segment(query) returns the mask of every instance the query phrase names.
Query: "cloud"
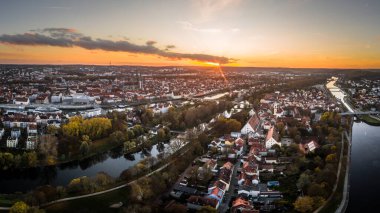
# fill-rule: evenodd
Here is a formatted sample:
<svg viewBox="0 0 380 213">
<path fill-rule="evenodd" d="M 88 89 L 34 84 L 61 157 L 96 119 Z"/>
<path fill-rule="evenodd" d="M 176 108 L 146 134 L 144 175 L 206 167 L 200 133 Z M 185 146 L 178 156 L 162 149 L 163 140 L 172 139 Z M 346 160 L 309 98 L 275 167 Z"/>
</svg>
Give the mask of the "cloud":
<svg viewBox="0 0 380 213">
<path fill-rule="evenodd" d="M 154 41 L 147 41 L 146 44 L 148 46 L 152 46 L 158 42 Z"/>
<path fill-rule="evenodd" d="M 222 30 L 217 28 L 199 28 L 195 27 L 192 23 L 185 21 L 178 21 L 178 22 L 182 27 L 183 29 L 192 31 L 208 33 L 217 33 L 222 32 Z"/>
<path fill-rule="evenodd" d="M 169 51 L 175 47 L 174 45 L 168 45 L 165 49 L 161 49 L 155 46 L 156 42 L 154 41 L 147 41 L 145 45 L 134 44 L 126 40 L 120 40 L 116 41 L 98 38 L 94 40 L 92 37 L 84 35 L 76 30 L 68 28 L 47 28 L 34 30 L 21 34 L 12 34 L 14 35 L 4 34 L 0 35 L 0 43 L 19 45 L 38 46 L 49 46 L 64 47 L 68 48 L 73 47 L 79 47 L 90 50 L 95 50 L 97 49 L 107 51 L 123 52 L 143 54 L 148 54 L 160 56 L 176 60 L 187 59 L 206 62 L 215 62 L 223 64 L 234 62 L 235 60 L 230 58 L 205 54 L 191 53 L 182 53 Z"/>
<path fill-rule="evenodd" d="M 176 48 L 176 46 L 174 45 L 166 45 L 165 50 L 168 51 L 168 50 Z"/>
</svg>

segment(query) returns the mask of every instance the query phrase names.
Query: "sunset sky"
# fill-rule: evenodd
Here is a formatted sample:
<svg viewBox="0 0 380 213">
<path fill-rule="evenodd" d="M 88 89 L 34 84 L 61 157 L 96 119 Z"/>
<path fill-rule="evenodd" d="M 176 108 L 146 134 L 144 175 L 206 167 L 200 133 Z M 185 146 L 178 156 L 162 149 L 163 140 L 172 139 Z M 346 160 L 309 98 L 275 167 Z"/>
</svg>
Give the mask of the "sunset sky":
<svg viewBox="0 0 380 213">
<path fill-rule="evenodd" d="M 0 8 L 0 63 L 65 64 L 98 64 L 129 65 L 202 65 L 212 61 L 227 66 L 284 67 L 365 68 L 380 68 L 380 0 L 150 0 L 71 0 L 42 0 L 8 1 L 2 0 Z"/>
</svg>

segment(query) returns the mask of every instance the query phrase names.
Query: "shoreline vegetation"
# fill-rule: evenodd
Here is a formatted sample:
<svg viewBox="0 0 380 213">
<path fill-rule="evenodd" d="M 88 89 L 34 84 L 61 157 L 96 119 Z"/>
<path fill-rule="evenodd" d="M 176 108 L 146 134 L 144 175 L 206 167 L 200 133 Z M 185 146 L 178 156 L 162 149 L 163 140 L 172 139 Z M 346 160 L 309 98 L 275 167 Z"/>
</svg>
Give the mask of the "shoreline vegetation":
<svg viewBox="0 0 380 213">
<path fill-rule="evenodd" d="M 364 121 L 367 124 L 373 126 L 380 126 L 380 119 L 377 119 L 373 117 L 370 115 L 361 115 L 359 116 L 358 116 L 360 120 Z"/>
</svg>

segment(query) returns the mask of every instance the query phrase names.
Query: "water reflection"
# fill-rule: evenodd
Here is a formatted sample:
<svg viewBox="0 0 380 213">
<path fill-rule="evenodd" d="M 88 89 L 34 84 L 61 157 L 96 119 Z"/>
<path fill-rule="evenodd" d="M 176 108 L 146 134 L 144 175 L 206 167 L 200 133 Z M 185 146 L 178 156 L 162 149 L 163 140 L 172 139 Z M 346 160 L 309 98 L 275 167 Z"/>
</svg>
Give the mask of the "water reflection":
<svg viewBox="0 0 380 213">
<path fill-rule="evenodd" d="M 133 166 L 145 158 L 149 156 L 160 158 L 168 145 L 163 143 L 155 145 L 133 154 L 125 155 L 123 153 L 123 148 L 119 147 L 104 153 L 96 155 L 80 161 L 75 161 L 62 164 L 58 166 L 51 166 L 23 169 L 12 169 L 4 171 L 0 171 L 0 193 L 5 193 L 26 192 L 36 188 L 36 187 L 47 184 L 56 186 L 60 185 L 64 186 L 68 184 L 72 179 L 83 176 L 94 176 L 99 172 L 105 172 L 114 177 L 119 177 L 121 172 Z"/>
<path fill-rule="evenodd" d="M 349 202 L 348 207 L 346 212 L 352 213 L 357 212 L 376 212 L 375 209 L 379 209 L 378 198 L 378 193 L 380 190 L 380 186 L 379 182 L 380 176 L 379 164 L 380 160 L 380 126 L 371 126 L 363 122 L 355 122 L 353 128 L 351 158 L 350 175 Z"/>
</svg>

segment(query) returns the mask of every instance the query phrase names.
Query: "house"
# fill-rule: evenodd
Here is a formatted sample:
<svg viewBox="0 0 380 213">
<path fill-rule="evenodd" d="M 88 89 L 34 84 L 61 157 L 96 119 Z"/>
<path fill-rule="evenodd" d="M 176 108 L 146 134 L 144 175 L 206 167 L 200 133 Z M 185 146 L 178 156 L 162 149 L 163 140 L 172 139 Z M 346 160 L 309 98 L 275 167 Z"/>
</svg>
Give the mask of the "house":
<svg viewBox="0 0 380 213">
<path fill-rule="evenodd" d="M 35 135 L 31 136 L 33 135 L 29 136 L 28 137 L 26 143 L 26 149 L 31 150 L 37 148 L 37 139 L 36 135 L 34 136 Z"/>
<path fill-rule="evenodd" d="M 47 94 L 42 94 L 38 96 L 37 95 L 37 99 L 36 97 L 35 103 L 40 104 L 48 104 L 49 102 L 49 95 Z"/>
<path fill-rule="evenodd" d="M 306 152 L 314 152 L 315 150 L 318 146 L 318 144 L 313 140 L 311 141 L 306 144 L 305 145 L 304 147 Z"/>
<path fill-rule="evenodd" d="M 245 134 L 245 135 L 249 134 L 251 135 L 255 135 L 255 132 L 256 134 L 260 124 L 260 122 L 259 118 L 256 113 L 248 120 L 248 121 L 243 127 L 241 130 L 241 134 Z"/>
<path fill-rule="evenodd" d="M 219 202 L 216 200 L 211 198 L 199 196 L 190 196 L 187 200 L 187 208 L 193 210 L 199 210 L 203 207 L 206 206 L 210 206 L 216 209 L 219 207 Z"/>
<path fill-rule="evenodd" d="M 275 157 L 265 157 L 264 160 L 265 163 L 268 164 L 277 164 L 278 163 L 278 159 Z"/>
<path fill-rule="evenodd" d="M 231 137 L 236 138 L 240 138 L 241 136 L 241 132 L 231 132 L 230 136 L 231 134 Z"/>
<path fill-rule="evenodd" d="M 16 148 L 18 144 L 18 138 L 12 137 L 8 137 L 7 142 L 6 140 L 7 148 Z"/>
<path fill-rule="evenodd" d="M 60 92 L 53 94 L 51 97 L 51 103 L 61 103 L 62 99 L 62 93 L 58 93 Z"/>
<path fill-rule="evenodd" d="M 217 166 L 217 161 L 212 159 L 209 159 L 205 164 L 205 168 L 213 172 L 217 172 L 216 168 Z"/>
<path fill-rule="evenodd" d="M 275 127 L 272 127 L 268 132 L 268 133 L 265 140 L 265 145 L 267 149 L 271 148 L 273 145 L 277 145 L 281 146 L 281 144 L 279 140 L 279 135 L 277 131 L 276 132 Z"/>
<path fill-rule="evenodd" d="M 27 133 L 30 134 L 37 134 L 37 125 L 35 124 L 28 124 L 27 129 Z"/>
<path fill-rule="evenodd" d="M 226 184 L 226 190 L 227 192 L 229 188 L 232 175 L 234 166 L 233 165 L 232 163 L 228 162 L 224 164 L 220 170 L 219 177 L 219 181 L 224 182 L 222 183 Z"/>
<path fill-rule="evenodd" d="M 206 197 L 212 199 L 217 200 L 218 204 L 216 205 L 219 206 L 222 202 L 224 195 L 225 192 L 221 189 L 217 187 L 215 187 L 211 188 L 211 189 Z"/>
<path fill-rule="evenodd" d="M 178 199 L 185 198 L 187 198 L 191 196 L 191 195 L 195 195 L 197 192 L 197 190 L 191 187 L 185 186 L 178 184 L 176 184 L 173 189 L 170 193 L 171 196 Z"/>
<path fill-rule="evenodd" d="M 30 102 L 29 98 L 25 97 L 16 97 L 13 102 L 14 104 L 23 105 L 28 105 Z"/>
<path fill-rule="evenodd" d="M 317 140 L 312 140 L 303 144 L 300 143 L 299 145 L 299 149 L 304 153 L 314 152 L 316 148 L 320 147 L 319 146 L 317 142 L 315 141 Z"/>
<path fill-rule="evenodd" d="M 295 141 L 291 138 L 287 137 L 283 137 L 282 139 L 281 137 L 281 144 L 284 146 L 289 146 Z"/>
<path fill-rule="evenodd" d="M 1 139 L 4 135 L 4 131 L 5 133 L 4 128 L 0 129 L 0 141 Z"/>
<path fill-rule="evenodd" d="M 255 162 L 251 161 L 247 161 L 245 162 L 244 162 L 242 167 L 242 171 L 238 179 L 238 184 L 241 185 L 251 186 L 259 183 L 259 173 L 258 166 Z"/>
<path fill-rule="evenodd" d="M 259 210 L 254 209 L 254 207 L 251 202 L 250 202 L 246 200 L 241 197 L 238 197 L 237 199 L 233 201 L 232 206 L 230 212 L 233 213 L 243 213 L 241 212 L 248 213 L 259 213 Z"/>
<path fill-rule="evenodd" d="M 11 131 L 11 137 L 14 138 L 19 138 L 21 135 L 21 130 L 18 128 L 13 128 Z"/>
</svg>

